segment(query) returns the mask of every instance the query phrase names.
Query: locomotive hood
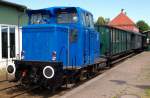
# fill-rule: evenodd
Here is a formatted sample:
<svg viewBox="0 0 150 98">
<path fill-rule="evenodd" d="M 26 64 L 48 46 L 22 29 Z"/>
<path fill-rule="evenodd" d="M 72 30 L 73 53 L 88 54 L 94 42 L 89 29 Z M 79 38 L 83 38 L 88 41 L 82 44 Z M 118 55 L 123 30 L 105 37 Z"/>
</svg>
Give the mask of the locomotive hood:
<svg viewBox="0 0 150 98">
<path fill-rule="evenodd" d="M 67 54 L 66 52 L 69 50 L 67 50 L 69 37 L 68 35 L 71 31 L 74 28 L 69 28 L 68 26 L 54 25 L 31 25 L 33 26 L 29 26 L 23 27 L 23 49 L 22 49 L 24 52 L 24 60 L 42 61 L 53 61 L 51 60 L 56 59 L 56 61 L 65 61 L 67 58 Z M 56 58 L 53 58 L 54 55 L 56 55 Z M 66 57 L 62 57 L 62 55 L 65 56 L 66 56 Z"/>
<path fill-rule="evenodd" d="M 39 24 L 35 24 L 33 25 L 24 26 L 23 29 L 37 29 L 50 28 L 61 28 L 68 29 L 70 27 L 66 25 L 56 24 L 41 24 L 43 25 Z"/>
</svg>

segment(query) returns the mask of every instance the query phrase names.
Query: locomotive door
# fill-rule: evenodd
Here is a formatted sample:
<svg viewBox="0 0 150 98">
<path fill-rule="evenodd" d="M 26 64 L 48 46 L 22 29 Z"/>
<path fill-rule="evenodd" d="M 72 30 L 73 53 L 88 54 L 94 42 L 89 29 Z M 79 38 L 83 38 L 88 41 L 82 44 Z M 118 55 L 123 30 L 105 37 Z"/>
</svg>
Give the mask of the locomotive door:
<svg viewBox="0 0 150 98">
<path fill-rule="evenodd" d="M 90 62 L 90 33 L 88 29 L 86 29 L 84 33 L 85 34 L 84 39 L 84 64 L 89 64 Z"/>
<path fill-rule="evenodd" d="M 85 23 L 85 26 L 84 31 L 85 29 L 84 34 L 85 34 L 84 39 L 85 37 L 84 42 L 84 64 L 90 64 L 91 62 L 91 58 L 92 54 L 91 56 L 92 52 L 92 48 L 90 48 L 92 44 L 92 40 L 91 42 L 92 38 L 91 39 L 92 30 L 94 27 L 92 15 L 88 13 L 84 13 L 84 19 L 83 19 Z"/>
</svg>

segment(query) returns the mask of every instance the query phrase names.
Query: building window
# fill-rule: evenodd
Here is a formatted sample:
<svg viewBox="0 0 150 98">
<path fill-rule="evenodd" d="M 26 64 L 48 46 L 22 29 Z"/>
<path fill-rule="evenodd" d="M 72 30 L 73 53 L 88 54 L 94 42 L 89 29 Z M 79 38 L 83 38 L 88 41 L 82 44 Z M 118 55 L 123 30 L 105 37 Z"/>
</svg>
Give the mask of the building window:
<svg viewBox="0 0 150 98">
<path fill-rule="evenodd" d="M 2 26 L 1 29 L 1 35 L 2 33 L 1 38 L 2 53 L 2 58 L 5 59 L 10 58 L 14 58 L 16 53 L 16 49 L 15 36 L 16 27 L 14 26 Z"/>
<path fill-rule="evenodd" d="M 14 58 L 15 56 L 15 28 L 13 27 L 10 28 L 10 34 L 9 32 L 10 36 L 9 35 L 10 39 L 9 37 L 10 44 L 10 58 Z"/>
<path fill-rule="evenodd" d="M 2 41 L 2 58 L 8 58 L 8 28 L 6 27 L 2 27 L 2 39 L 1 37 Z"/>
</svg>

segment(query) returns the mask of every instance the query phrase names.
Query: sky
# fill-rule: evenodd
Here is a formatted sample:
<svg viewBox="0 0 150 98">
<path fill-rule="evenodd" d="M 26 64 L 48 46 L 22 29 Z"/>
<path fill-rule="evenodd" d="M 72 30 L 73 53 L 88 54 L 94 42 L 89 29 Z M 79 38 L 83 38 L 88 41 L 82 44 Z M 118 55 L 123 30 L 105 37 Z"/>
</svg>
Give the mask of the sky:
<svg viewBox="0 0 150 98">
<path fill-rule="evenodd" d="M 96 21 L 99 16 L 103 16 L 103 17 L 112 19 L 118 15 L 120 13 L 121 9 L 125 9 L 125 11 L 130 18 L 135 22 L 137 22 L 139 20 L 143 20 L 147 22 L 150 26 L 150 0 L 6 0 L 8 1 L 23 5 L 24 5 L 31 9 L 38 9 L 50 7 L 57 6 L 74 6 L 83 8 L 91 12 L 94 16 L 94 20 Z"/>
</svg>

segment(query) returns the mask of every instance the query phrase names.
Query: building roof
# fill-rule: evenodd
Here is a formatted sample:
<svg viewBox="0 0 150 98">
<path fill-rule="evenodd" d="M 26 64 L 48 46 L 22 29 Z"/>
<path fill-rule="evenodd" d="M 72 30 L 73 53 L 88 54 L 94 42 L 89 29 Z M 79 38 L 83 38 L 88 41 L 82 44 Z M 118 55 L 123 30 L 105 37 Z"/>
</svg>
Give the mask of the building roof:
<svg viewBox="0 0 150 98">
<path fill-rule="evenodd" d="M 7 0 L 0 0 L 0 5 L 5 5 L 13 7 L 17 9 L 17 10 L 24 11 L 26 8 L 27 10 L 27 7 L 23 5 L 18 4 L 6 1 Z"/>
<path fill-rule="evenodd" d="M 108 25 L 116 27 L 121 29 L 128 30 L 132 31 L 139 32 L 139 30 L 136 26 L 134 22 L 127 16 L 125 12 L 123 12 L 123 9 L 120 14 L 111 21 L 110 21 Z"/>
<path fill-rule="evenodd" d="M 109 24 L 110 25 L 118 26 L 119 25 L 135 25 L 135 23 L 126 15 L 127 14 L 122 11 L 119 15 L 112 20 Z"/>
</svg>

